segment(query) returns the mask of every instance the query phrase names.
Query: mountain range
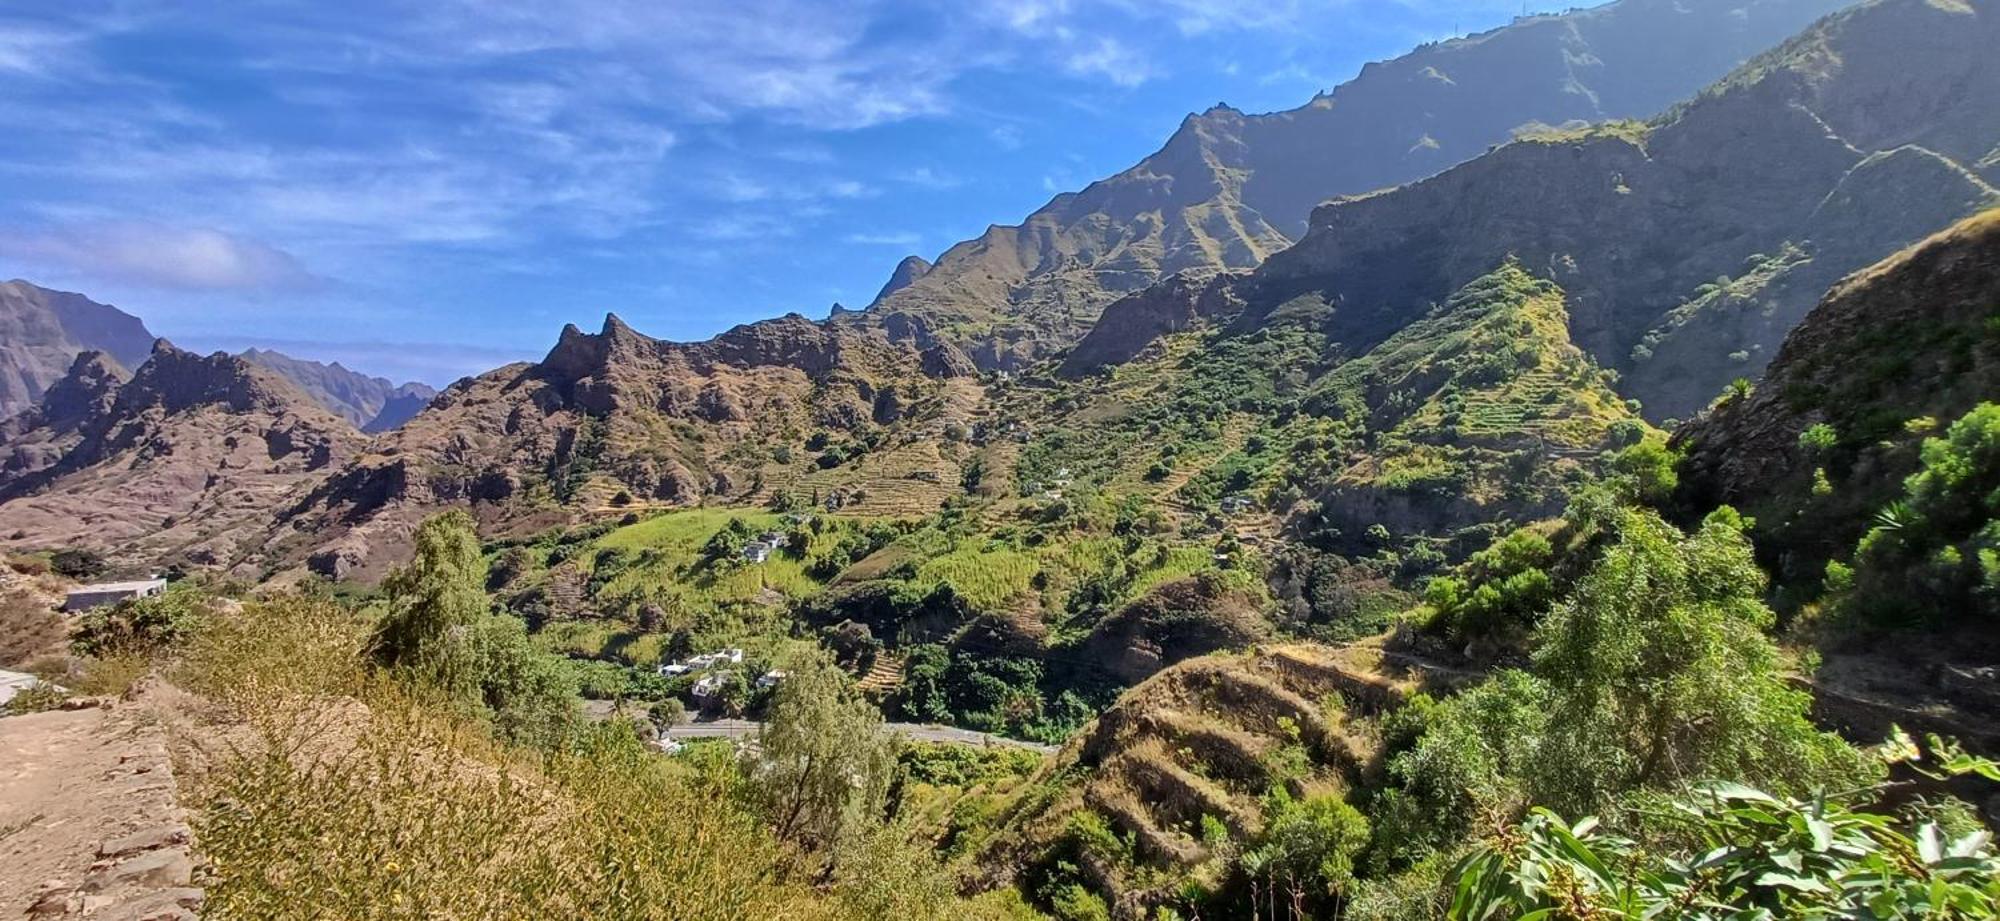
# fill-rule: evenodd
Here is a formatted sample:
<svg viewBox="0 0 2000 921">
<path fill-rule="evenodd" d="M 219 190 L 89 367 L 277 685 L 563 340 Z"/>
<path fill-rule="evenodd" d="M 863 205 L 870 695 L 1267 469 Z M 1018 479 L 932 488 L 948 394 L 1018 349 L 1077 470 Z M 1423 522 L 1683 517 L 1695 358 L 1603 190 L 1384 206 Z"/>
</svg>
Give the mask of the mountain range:
<svg viewBox="0 0 2000 921">
<path fill-rule="evenodd" d="M 964 348 L 981 368 L 1017 370 L 1072 343 L 1091 327 L 1106 303 L 1178 272 L 1253 268 L 1301 237 L 1313 206 L 1335 196 L 1365 193 L 1419 179 L 1485 152 L 1523 130 L 1653 115 L 1843 4 L 1838 0 L 1626 0 L 1594 9 L 1523 18 L 1491 32 L 1430 44 L 1394 60 L 1367 65 L 1357 77 L 1293 110 L 1253 116 L 1222 105 L 1188 117 L 1161 149 L 1132 168 L 1055 199 L 1017 225 L 998 226 L 950 248 L 920 272 L 907 261 L 867 312 L 845 318 L 882 326 L 898 337 L 913 329 L 930 330 Z"/>
<path fill-rule="evenodd" d="M 54 291 L 18 279 L 0 285 L 0 419 L 20 413 L 43 399 L 43 394 L 67 372 L 80 354 L 94 351 L 126 369 L 135 369 L 150 358 L 156 339 L 139 318 L 75 293 Z M 397 427 L 423 409 L 437 391 L 427 385 L 411 381 L 400 385 L 347 369 L 336 362 L 329 364 L 295 358 L 273 350 L 250 348 L 240 356 L 286 378 L 324 408 L 340 416 L 364 433 L 377 433 Z"/>
<path fill-rule="evenodd" d="M 437 396 L 255 349 L 242 356 L 356 427 L 380 431 L 421 400 L 429 408 L 327 467 L 266 523 L 260 573 L 304 563 L 332 574 L 379 572 L 428 510 L 467 503 L 498 533 L 545 526 L 613 507 L 768 502 L 795 493 L 853 503 L 867 514 L 926 514 L 954 495 L 968 468 L 1026 494 L 1074 467 L 1095 488 L 1130 484 L 1161 500 L 1199 504 L 1253 479 L 1290 484 L 1268 505 L 1284 527 L 1352 553 L 1370 522 L 1469 552 L 1504 523 L 1541 512 L 1636 413 L 1655 423 L 1692 414 L 1734 377 L 1754 377 L 1828 283 L 1996 200 L 2000 73 L 1989 54 L 1996 20 L 1971 5 L 1875 2 L 1838 13 L 1779 43 L 1832 4 L 1625 1 L 1420 48 L 1290 112 L 1255 117 L 1220 108 L 1190 118 L 1154 158 L 928 262 L 905 259 L 871 307 L 815 322 L 796 315 L 744 325 L 701 344 L 655 341 L 610 316 L 595 335 L 569 326 L 545 358 L 463 380 Z M 11 494 L 53 494 L 111 445 L 51 461 L 81 429 L 20 421 L 9 444 L 21 467 L 44 470 Z M 1169 405 L 1206 419 L 1201 460 L 1149 455 L 1161 427 L 1188 428 L 1149 410 Z M 102 400 L 107 362 L 78 363 L 75 389 Z M 1504 346 L 1515 364 L 1479 363 Z"/>
</svg>

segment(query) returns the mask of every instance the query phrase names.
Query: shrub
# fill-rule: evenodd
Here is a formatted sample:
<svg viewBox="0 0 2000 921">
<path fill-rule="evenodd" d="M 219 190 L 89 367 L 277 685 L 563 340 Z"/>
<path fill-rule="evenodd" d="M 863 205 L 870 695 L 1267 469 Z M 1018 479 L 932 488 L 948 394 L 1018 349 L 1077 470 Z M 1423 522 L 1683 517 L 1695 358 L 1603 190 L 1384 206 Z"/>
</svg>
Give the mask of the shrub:
<svg viewBox="0 0 2000 921">
<path fill-rule="evenodd" d="M 55 552 L 49 557 L 50 566 L 56 573 L 71 579 L 82 580 L 94 578 L 105 572 L 107 568 L 106 560 L 97 552 L 82 548 L 66 548 Z"/>
</svg>

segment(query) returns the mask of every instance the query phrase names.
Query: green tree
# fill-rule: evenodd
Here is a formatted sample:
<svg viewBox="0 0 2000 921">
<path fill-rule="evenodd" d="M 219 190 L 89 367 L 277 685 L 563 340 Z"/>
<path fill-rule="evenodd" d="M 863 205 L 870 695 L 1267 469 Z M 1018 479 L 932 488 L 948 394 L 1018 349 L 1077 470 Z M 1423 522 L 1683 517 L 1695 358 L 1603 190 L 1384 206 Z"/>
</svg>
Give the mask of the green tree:
<svg viewBox="0 0 2000 921">
<path fill-rule="evenodd" d="M 416 533 L 412 560 L 383 579 L 382 590 L 389 600 L 389 610 L 379 623 L 373 646 L 378 661 L 435 686 L 454 698 L 469 699 L 477 686 L 475 629 L 491 608 L 484 587 L 487 572 L 471 517 L 458 509 L 426 519 Z"/>
<path fill-rule="evenodd" d="M 1621 791 L 1713 777 L 1739 778 L 1795 790 L 1831 775 L 1857 776 L 1859 764 L 1850 747 L 1812 727 L 1809 695 L 1786 685 L 1776 647 L 1765 634 L 1775 617 L 1762 601 L 1766 582 L 1734 513 L 1712 515 L 1693 535 L 1684 535 L 1649 511 L 1628 510 L 1617 526 L 1618 541 L 1547 620 L 1534 660 L 1535 672 L 1551 689 L 1552 711 L 1536 772 L 1536 801 L 1569 809 L 1594 809 Z"/>
<path fill-rule="evenodd" d="M 484 712 L 501 735 L 518 742 L 550 746 L 564 737 L 574 723 L 577 694 L 575 676 L 553 657 L 534 648 L 520 619 L 491 614 L 491 601 L 483 589 L 487 572 L 470 516 L 459 510 L 431 517 L 417 529 L 413 559 L 383 581 L 389 609 L 376 628 L 372 643 L 375 659 L 400 674 L 438 692 L 461 707 Z"/>
<path fill-rule="evenodd" d="M 759 738 L 760 753 L 750 772 L 753 792 L 780 838 L 820 852 L 848 842 L 872 828 L 881 818 L 895 760 L 894 743 L 883 731 L 878 710 L 854 693 L 844 673 L 817 654 L 796 667 L 778 687 Z"/>
<path fill-rule="evenodd" d="M 1301 898 L 1325 899 L 1341 895 L 1354 878 L 1355 858 L 1369 840 L 1369 824 L 1360 812 L 1336 794 L 1322 794 L 1295 801 L 1280 789 L 1272 797 L 1267 824 L 1251 861 L 1273 884 L 1280 879 Z"/>
</svg>

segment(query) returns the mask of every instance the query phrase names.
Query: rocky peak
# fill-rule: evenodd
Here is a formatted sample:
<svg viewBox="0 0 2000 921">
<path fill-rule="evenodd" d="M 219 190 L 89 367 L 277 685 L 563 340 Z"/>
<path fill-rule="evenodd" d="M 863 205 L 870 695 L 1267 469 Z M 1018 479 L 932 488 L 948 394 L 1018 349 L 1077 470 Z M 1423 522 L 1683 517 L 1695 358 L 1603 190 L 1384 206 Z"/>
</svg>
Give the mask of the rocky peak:
<svg viewBox="0 0 2000 921">
<path fill-rule="evenodd" d="M 46 391 L 39 411 L 44 423 L 52 427 L 73 428 L 108 411 L 115 402 L 119 389 L 132 377 L 117 360 L 105 352 L 92 350 L 78 354 L 66 374 Z"/>
<path fill-rule="evenodd" d="M 917 255 L 911 255 L 899 262 L 888 281 L 874 299 L 874 303 L 878 303 L 891 295 L 908 287 L 929 271 L 933 265 L 927 260 Z"/>
</svg>

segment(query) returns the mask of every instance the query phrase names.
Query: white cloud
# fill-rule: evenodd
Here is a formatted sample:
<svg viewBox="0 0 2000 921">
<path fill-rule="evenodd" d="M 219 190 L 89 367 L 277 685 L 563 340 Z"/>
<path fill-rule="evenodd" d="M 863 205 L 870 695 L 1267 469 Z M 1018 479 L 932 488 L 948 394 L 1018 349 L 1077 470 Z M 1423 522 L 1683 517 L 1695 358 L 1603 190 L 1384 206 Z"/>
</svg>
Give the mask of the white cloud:
<svg viewBox="0 0 2000 921">
<path fill-rule="evenodd" d="M 322 284 L 290 254 L 256 241 L 241 239 L 215 230 L 141 223 L 106 223 L 0 236 L 0 255 L 30 263 L 151 287 L 197 290 L 270 291 L 309 288 Z"/>
<path fill-rule="evenodd" d="M 916 247 L 921 241 L 921 236 L 913 232 L 894 232 L 892 233 L 863 233 L 851 234 L 844 237 L 844 242 L 861 245 L 873 245 L 897 247 L 907 249 Z"/>
<path fill-rule="evenodd" d="M 1117 85 L 1127 87 L 1138 86 L 1154 75 L 1153 68 L 1146 57 L 1115 39 L 1101 36 L 1093 43 L 1070 54 L 1064 63 L 1065 69 L 1074 75 L 1102 77 Z"/>
<path fill-rule="evenodd" d="M 896 180 L 907 184 L 932 189 L 946 189 L 958 187 L 963 184 L 962 180 L 955 176 L 927 166 L 901 171 L 894 176 Z"/>
</svg>

